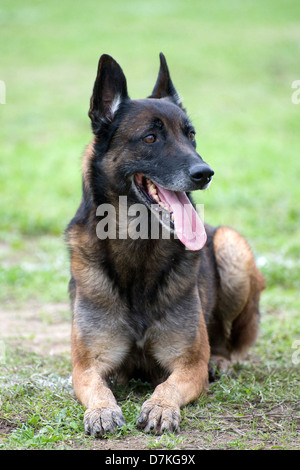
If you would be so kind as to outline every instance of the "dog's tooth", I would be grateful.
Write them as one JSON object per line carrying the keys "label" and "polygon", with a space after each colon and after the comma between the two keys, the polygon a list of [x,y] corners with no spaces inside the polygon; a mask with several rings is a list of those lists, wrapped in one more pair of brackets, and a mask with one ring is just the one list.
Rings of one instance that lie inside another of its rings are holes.
{"label": "dog's tooth", "polygon": [[160,204],[165,210],[169,211],[169,206],[165,203],[161,201]]}
{"label": "dog's tooth", "polygon": [[174,213],[171,213],[171,219],[173,223],[174,221]]}
{"label": "dog's tooth", "polygon": [[152,192],[153,190],[153,192],[157,192],[157,189],[153,182],[151,180],[147,178],[146,181],[148,190]]}
{"label": "dog's tooth", "polygon": [[152,183],[149,188],[151,192],[151,193],[156,194],[157,194],[157,190],[156,186]]}

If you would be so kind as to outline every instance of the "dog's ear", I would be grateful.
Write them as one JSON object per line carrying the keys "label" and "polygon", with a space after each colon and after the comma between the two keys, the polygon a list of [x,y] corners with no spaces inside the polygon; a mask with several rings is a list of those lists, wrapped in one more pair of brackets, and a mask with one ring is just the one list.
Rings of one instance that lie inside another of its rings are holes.
{"label": "dog's ear", "polygon": [[90,102],[89,116],[92,122],[92,127],[95,134],[101,128],[101,124],[105,123],[108,124],[113,121],[115,115],[121,103],[128,98],[126,78],[120,66],[111,56],[105,54],[100,57],[96,80],[94,85],[93,92]]}
{"label": "dog's ear", "polygon": [[164,55],[161,51],[160,56],[160,68],[157,80],[151,95],[150,94],[149,98],[156,98],[160,99],[161,98],[168,97],[172,99],[178,106],[182,107],[182,103],[180,98],[172,82],[166,60]]}

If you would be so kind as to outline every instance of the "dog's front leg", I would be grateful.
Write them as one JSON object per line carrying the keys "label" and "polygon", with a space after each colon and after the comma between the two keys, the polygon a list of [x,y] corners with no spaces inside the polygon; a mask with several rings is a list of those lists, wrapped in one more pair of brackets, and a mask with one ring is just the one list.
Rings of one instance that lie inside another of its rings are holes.
{"label": "dog's front leg", "polygon": [[84,428],[86,433],[96,437],[100,437],[107,433],[111,433],[118,427],[122,427],[125,423],[121,409],[117,404],[116,400],[106,381],[106,377],[113,368],[113,360],[117,363],[122,353],[120,349],[114,350],[111,342],[102,343],[101,345],[93,343],[91,344],[81,338],[75,325],[73,323],[72,334],[72,353],[73,371],[72,375],[73,387],[76,395],[81,404],[87,408],[84,415]]}
{"label": "dog's front leg", "polygon": [[[202,314],[198,332],[193,344],[180,347],[182,352],[179,356],[173,343],[161,345],[158,351],[159,360],[162,365],[172,371],[167,380],[156,387],[151,397],[143,404],[141,412],[137,422],[138,426],[146,431],[151,431],[158,434],[165,432],[174,432],[179,431],[180,419],[180,408],[197,399],[201,393],[208,388],[208,378],[209,346],[208,337],[204,320]],[[173,359],[169,351],[174,351]],[[165,364],[163,364],[163,357],[165,357]],[[173,337],[173,341],[177,339]],[[176,338],[180,341],[180,337]]]}

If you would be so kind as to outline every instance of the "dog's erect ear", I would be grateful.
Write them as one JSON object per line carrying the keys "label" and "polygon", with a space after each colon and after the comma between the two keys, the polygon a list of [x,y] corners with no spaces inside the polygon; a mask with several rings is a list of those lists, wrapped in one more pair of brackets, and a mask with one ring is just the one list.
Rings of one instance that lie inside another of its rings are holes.
{"label": "dog's erect ear", "polygon": [[160,56],[160,68],[157,80],[154,88],[149,98],[156,98],[160,99],[161,98],[168,97],[172,99],[178,106],[182,107],[182,103],[180,98],[172,82],[166,60],[164,55],[161,51]]}
{"label": "dog's erect ear", "polygon": [[113,121],[116,112],[122,102],[128,98],[126,78],[120,66],[111,56],[105,54],[100,57],[97,74],[92,96],[90,102],[89,116],[92,122],[92,126],[95,133],[100,129],[102,123],[109,123]]}

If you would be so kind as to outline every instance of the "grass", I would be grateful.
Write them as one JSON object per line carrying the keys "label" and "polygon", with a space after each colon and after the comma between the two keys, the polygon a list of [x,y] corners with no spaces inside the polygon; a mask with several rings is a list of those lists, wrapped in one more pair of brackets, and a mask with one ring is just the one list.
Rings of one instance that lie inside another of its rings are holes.
{"label": "grass", "polygon": [[[300,334],[299,316],[300,254],[299,118],[300,106],[292,103],[292,82],[299,78],[299,4],[296,0],[255,2],[220,1],[214,2],[171,0],[163,2],[87,0],[83,6],[77,2],[2,0],[0,8],[0,79],[6,83],[6,105],[0,104],[1,125],[0,178],[0,318],[0,449],[110,448],[181,449],[195,448],[242,449],[298,449],[299,369],[293,347]],[[102,53],[109,53],[119,61],[127,76],[130,95],[134,98],[150,95],[158,70],[158,52],[165,52],[173,80],[196,127],[198,151],[216,172],[210,190],[196,195],[196,201],[205,205],[205,219],[212,224],[227,224],[235,227],[249,239],[268,285],[262,299],[262,315],[260,336],[247,362],[235,367],[234,373],[213,384],[206,396],[182,410],[182,430],[180,435],[147,436],[136,430],[135,423],[142,402],[151,391],[151,385],[134,382],[116,392],[126,418],[126,427],[110,439],[96,441],[84,435],[82,421],[84,410],[74,398],[69,381],[71,372],[69,351],[51,353],[60,325],[67,326],[71,320],[67,305],[68,257],[61,234],[81,200],[80,157],[91,136],[87,112],[98,59]],[[47,339],[40,340],[41,330]]]}
{"label": "grass", "polygon": [[[276,341],[269,351],[270,359],[264,358],[264,363],[256,357],[265,346],[267,338],[261,338],[252,353],[253,362],[236,366],[232,376],[225,376],[211,386],[208,395],[199,399],[197,403],[187,406],[182,412],[182,431],[180,435],[146,436],[136,430],[135,424],[142,402],[152,389],[151,385],[133,381],[126,387],[113,389],[122,407],[127,425],[115,435],[110,437],[113,443],[120,442],[125,438],[140,439],[143,448],[154,449],[183,449],[193,445],[197,448],[239,449],[274,448],[290,449],[296,446],[298,429],[296,407],[297,403],[298,371],[287,358],[279,354]],[[67,357],[42,358],[34,353],[24,352],[21,348],[13,350],[9,348],[7,352],[7,360],[0,370],[2,378],[6,377],[2,382],[1,405],[1,423],[5,422],[10,432],[1,437],[0,446],[5,449],[43,448],[48,449],[101,448],[102,441],[96,441],[84,435],[82,420],[84,410],[73,397],[70,381],[70,365]],[[287,345],[284,332],[279,340]]]}

